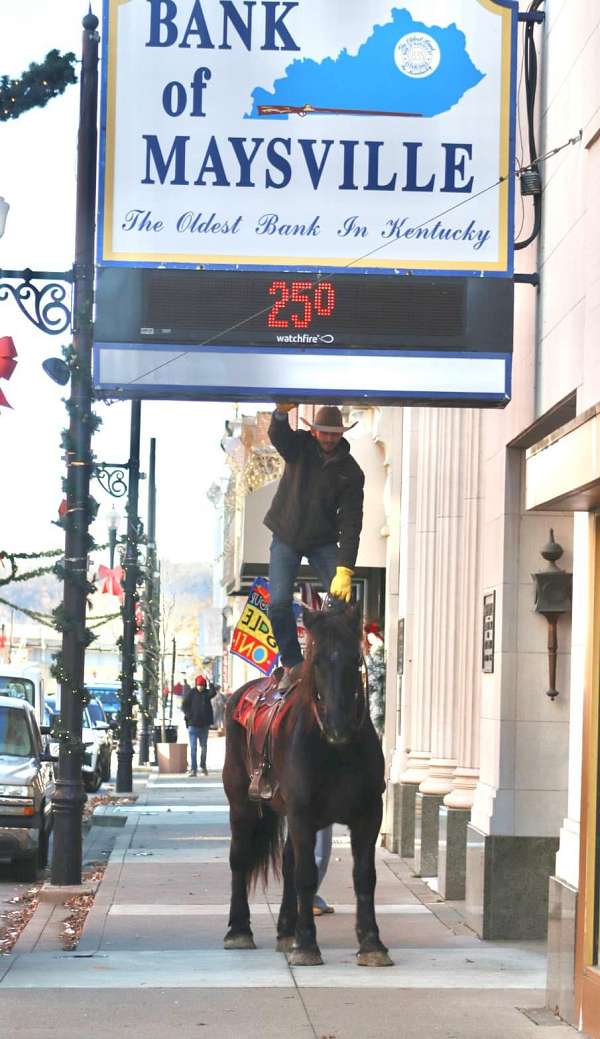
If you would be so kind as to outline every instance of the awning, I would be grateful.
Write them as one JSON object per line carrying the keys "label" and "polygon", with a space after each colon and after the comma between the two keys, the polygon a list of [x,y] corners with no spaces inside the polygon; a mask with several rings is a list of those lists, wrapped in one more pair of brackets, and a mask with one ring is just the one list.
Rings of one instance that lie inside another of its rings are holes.
{"label": "awning", "polygon": [[526,454],[526,509],[534,511],[593,511],[600,508],[600,406],[594,406],[531,447]]}

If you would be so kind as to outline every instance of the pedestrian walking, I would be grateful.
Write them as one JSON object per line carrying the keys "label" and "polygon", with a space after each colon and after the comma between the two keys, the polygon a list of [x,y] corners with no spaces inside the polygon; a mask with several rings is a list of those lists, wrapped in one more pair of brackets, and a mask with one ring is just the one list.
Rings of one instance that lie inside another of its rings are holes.
{"label": "pedestrian walking", "polygon": [[197,744],[201,744],[200,769],[204,775],[208,775],[207,767],[207,747],[209,730],[214,721],[213,708],[211,702],[217,692],[213,685],[209,687],[204,676],[200,675],[195,679],[195,686],[183,697],[182,710],[188,731],[190,750],[190,768],[187,775],[197,776]]}
{"label": "pedestrian walking", "polygon": [[215,685],[216,694],[213,700],[213,710],[216,729],[222,735],[224,722],[224,712],[226,700],[220,685]]}

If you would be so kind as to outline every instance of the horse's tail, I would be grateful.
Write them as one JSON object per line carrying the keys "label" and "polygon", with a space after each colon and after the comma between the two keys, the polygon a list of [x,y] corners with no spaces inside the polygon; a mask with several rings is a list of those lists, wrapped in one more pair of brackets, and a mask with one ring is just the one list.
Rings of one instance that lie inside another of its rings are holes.
{"label": "horse's tail", "polygon": [[281,865],[285,834],[285,819],[265,805],[261,806],[261,810],[257,818],[252,838],[252,859],[248,871],[249,887],[253,889],[260,877],[265,887],[268,880],[269,872],[272,871],[275,877],[279,878],[281,870]]}

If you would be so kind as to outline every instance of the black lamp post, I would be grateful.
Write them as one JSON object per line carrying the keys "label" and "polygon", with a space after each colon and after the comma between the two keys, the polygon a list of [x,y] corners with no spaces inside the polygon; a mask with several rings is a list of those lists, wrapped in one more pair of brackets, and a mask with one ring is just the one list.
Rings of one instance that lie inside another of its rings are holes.
{"label": "black lamp post", "polygon": [[141,718],[141,730],[139,738],[139,765],[145,764],[149,761],[151,705],[154,699],[152,693],[157,684],[158,664],[158,622],[156,597],[158,593],[156,573],[156,439],[151,437],[148,479],[148,515],[147,538],[146,567],[144,593],[144,643]]}
{"label": "black lamp post", "polygon": [[557,626],[559,617],[563,614],[571,611],[572,599],[572,574],[561,569],[555,562],[563,555],[563,547],[555,542],[553,530],[551,528],[549,541],[539,553],[548,561],[548,567],[544,570],[535,572],[532,576],[535,583],[536,595],[534,609],[545,617],[548,623],[548,644],[549,687],[545,692],[553,701],[559,693],[556,687],[556,672],[558,647],[557,636]]}
{"label": "black lamp post", "polygon": [[138,514],[138,502],[140,471],[140,460],[141,401],[133,400],[131,407],[131,412],[128,503],[127,508],[127,534],[124,567],[125,571],[123,617],[122,656],[122,678],[120,720],[120,735],[117,756],[118,760],[116,786],[116,792],[131,792],[133,787],[132,769],[133,749],[133,709],[135,701],[135,604],[137,596],[139,523]]}
{"label": "black lamp post", "polygon": [[91,367],[97,140],[98,47],[98,19],[90,12],[83,19],[83,29],[77,164],[77,189],[73,312],[73,358],[68,409],[70,417],[67,446],[67,471],[63,608],[65,621],[63,629],[60,678],[61,704],[58,777],[53,801],[54,819],[54,847],[52,865],[52,884],[80,884],[82,859],[82,807],[85,800],[81,771],[83,753],[82,724],[85,649],[87,640],[86,625],[89,505],[89,486],[92,467],[91,444]]}

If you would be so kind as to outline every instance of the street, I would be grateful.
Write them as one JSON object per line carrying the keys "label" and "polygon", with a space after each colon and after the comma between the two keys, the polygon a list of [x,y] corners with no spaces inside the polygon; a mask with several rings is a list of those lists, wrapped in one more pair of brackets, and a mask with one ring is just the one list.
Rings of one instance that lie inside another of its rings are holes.
{"label": "street", "polygon": [[332,859],[322,892],[337,910],[317,922],[324,967],[291,969],[274,947],[280,886],[274,882],[266,893],[258,888],[251,900],[256,952],[223,951],[228,907],[228,809],[219,777],[225,741],[212,734],[209,744],[209,777],[193,779],[181,775],[137,774],[136,787],[140,795],[136,804],[99,806],[90,833],[115,838],[109,862],[76,952],[61,952],[49,926],[40,929],[33,949],[26,932],[13,953],[0,959],[0,1012],[7,1039],[34,1036],[47,1039],[59,1033],[67,1039],[85,1034],[91,1039],[106,1035],[107,996],[112,996],[110,1026],[132,1036],[193,1036],[203,1027],[205,1037],[257,1037],[286,1036],[376,1039],[423,1039],[430,1036],[497,1039],[567,1039],[572,1030],[543,1010],[545,978],[545,944],[481,942],[463,923],[459,912],[414,877],[398,857],[379,849],[377,900],[380,929],[394,961],[394,967],[368,970],[355,965],[354,906],[348,840],[343,827],[336,827]]}

